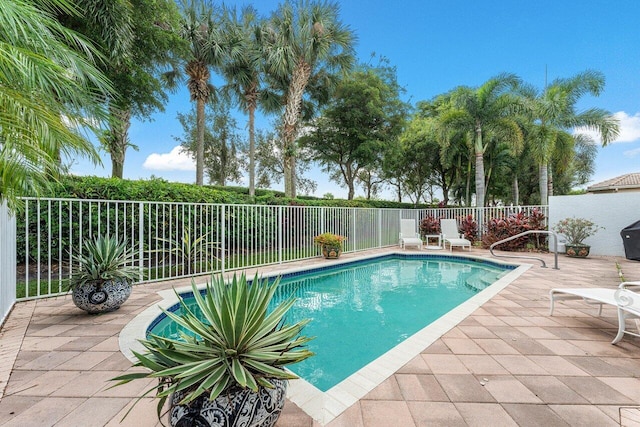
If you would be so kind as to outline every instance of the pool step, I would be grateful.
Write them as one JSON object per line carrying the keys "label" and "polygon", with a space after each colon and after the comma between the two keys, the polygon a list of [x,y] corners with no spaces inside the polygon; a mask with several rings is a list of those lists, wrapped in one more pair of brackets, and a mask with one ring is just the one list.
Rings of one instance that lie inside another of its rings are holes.
{"label": "pool step", "polygon": [[480,291],[486,288],[490,285],[495,282],[495,273],[480,272],[473,275],[466,279],[465,285],[475,290]]}

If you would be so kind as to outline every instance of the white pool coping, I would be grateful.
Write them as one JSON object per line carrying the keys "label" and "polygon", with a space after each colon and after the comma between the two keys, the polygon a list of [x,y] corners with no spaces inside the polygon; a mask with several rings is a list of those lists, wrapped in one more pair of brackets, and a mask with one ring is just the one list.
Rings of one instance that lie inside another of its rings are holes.
{"label": "white pool coping", "polygon": [[[403,255],[432,255],[437,257],[446,256],[477,259],[503,265],[513,265],[518,267],[509,271],[491,285],[448,312],[324,393],[308,382],[302,379],[290,381],[287,392],[287,397],[315,420],[323,425],[327,424],[383,382],[443,335],[496,295],[531,267],[533,265],[502,262],[498,260],[466,254],[437,253],[431,254],[416,252],[393,251],[383,254],[373,254],[333,261],[331,266],[396,254]],[[149,307],[129,322],[122,330],[119,336],[119,346],[122,353],[133,362],[137,361],[131,350],[144,353],[144,348],[138,340],[144,339],[147,328],[161,313],[161,308],[167,309],[178,302],[176,293],[184,293],[192,290],[190,285],[173,290],[158,291],[158,295],[164,299]],[[267,274],[260,277],[270,277],[314,269],[322,266],[315,265],[288,269]],[[203,283],[198,285],[199,290],[207,286]]]}

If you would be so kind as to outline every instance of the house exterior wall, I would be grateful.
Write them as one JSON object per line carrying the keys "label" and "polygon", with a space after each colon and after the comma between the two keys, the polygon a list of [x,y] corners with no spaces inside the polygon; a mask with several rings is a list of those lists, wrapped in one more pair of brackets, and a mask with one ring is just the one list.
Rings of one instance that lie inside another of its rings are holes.
{"label": "house exterior wall", "polygon": [[586,239],[584,243],[591,245],[591,255],[625,256],[623,241],[619,232],[628,225],[640,220],[640,192],[625,192],[621,193],[589,194],[565,196],[550,196],[549,201],[549,230],[559,221],[568,217],[585,218],[604,228],[604,230],[599,230],[597,234]]}

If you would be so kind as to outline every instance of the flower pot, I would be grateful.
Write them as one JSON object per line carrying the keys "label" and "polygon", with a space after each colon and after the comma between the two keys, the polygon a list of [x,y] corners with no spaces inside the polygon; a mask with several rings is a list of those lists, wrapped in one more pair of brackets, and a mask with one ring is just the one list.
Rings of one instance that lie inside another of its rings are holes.
{"label": "flower pot", "polygon": [[169,414],[170,425],[176,427],[234,427],[249,426],[272,427],[277,422],[285,402],[287,381],[283,380],[271,379],[276,388],[271,389],[260,387],[257,393],[247,389],[238,389],[220,395],[212,401],[208,399],[207,394],[202,395],[187,405],[177,405],[184,395],[181,391],[171,396],[171,408]]}
{"label": "flower pot", "polygon": [[586,258],[589,254],[590,250],[590,246],[582,244],[575,244],[565,243],[566,251],[566,255],[570,257],[582,258]]}
{"label": "flower pot", "polygon": [[322,250],[323,256],[327,259],[335,259],[339,258],[342,252],[342,250],[341,246],[331,245],[324,245],[322,246]]}
{"label": "flower pot", "polygon": [[78,285],[73,288],[72,297],[73,301],[77,307],[91,314],[95,314],[113,311],[118,309],[127,300],[131,293],[132,289],[132,283],[127,280],[113,280],[105,282],[100,285],[96,282],[89,282],[82,285]]}

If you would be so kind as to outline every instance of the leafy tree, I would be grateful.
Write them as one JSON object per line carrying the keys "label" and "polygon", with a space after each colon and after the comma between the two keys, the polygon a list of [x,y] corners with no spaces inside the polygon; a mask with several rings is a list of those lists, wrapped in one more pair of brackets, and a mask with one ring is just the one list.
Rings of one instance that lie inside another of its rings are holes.
{"label": "leafy tree", "polygon": [[281,4],[272,16],[262,35],[267,55],[267,65],[272,79],[278,83],[276,87],[284,88],[282,100],[284,107],[281,131],[285,195],[292,198],[296,196],[296,164],[297,152],[295,143],[298,136],[299,124],[302,114],[303,98],[310,85],[325,86],[331,83],[331,79],[336,70],[349,70],[353,61],[353,47],[354,37],[349,28],[342,24],[338,16],[339,9],[335,2],[299,0],[295,3],[288,0]]}
{"label": "leafy tree", "polygon": [[[237,130],[237,123],[230,113],[228,104],[222,103],[211,105],[209,111],[205,110],[204,155],[204,167],[210,183],[223,186],[229,181],[234,182],[240,182],[242,178],[241,170],[244,166],[243,158],[238,152],[243,150]],[[182,137],[175,139],[189,152],[195,157],[197,146],[197,135],[196,114],[192,111],[188,115],[178,113],[178,119],[183,127],[184,132]]]}
{"label": "leafy tree", "polygon": [[[261,188],[271,188],[272,184],[280,182],[284,174],[284,168],[282,152],[283,148],[281,139],[277,138],[275,132],[269,132],[257,131],[256,136],[257,186]],[[296,163],[296,173],[298,186],[301,192],[309,194],[314,193],[317,187],[317,182],[303,176],[305,171],[311,167],[311,161],[304,148],[300,153],[301,155]]]}
{"label": "leafy tree", "polygon": [[395,69],[363,67],[342,79],[328,105],[323,109],[321,117],[314,121],[310,133],[300,139],[301,144],[311,150],[314,160],[318,161],[330,175],[332,180],[346,185],[348,189],[348,199],[352,200],[355,194],[355,185],[361,172],[371,170],[377,166],[377,160],[386,145],[395,143],[403,127],[408,106],[399,99],[400,88],[395,81]]}
{"label": "leafy tree", "polygon": [[133,40],[129,53],[115,61],[109,61],[103,69],[115,86],[116,94],[109,102],[110,117],[108,130],[101,138],[102,144],[111,157],[112,165],[112,177],[123,178],[125,155],[128,147],[135,147],[129,140],[128,133],[131,118],[147,119],[154,111],[163,111],[167,98],[162,77],[166,69],[174,66],[174,62],[182,45],[174,30],[179,16],[176,4],[173,0],[129,0],[131,7],[131,20],[133,35]]}
{"label": "leafy tree", "polygon": [[229,30],[236,33],[235,39],[239,40],[241,53],[232,60],[224,64],[223,73],[227,81],[226,89],[230,91],[239,102],[241,108],[248,116],[249,154],[249,195],[253,197],[255,193],[255,145],[255,113],[259,107],[268,112],[277,110],[280,102],[264,85],[265,72],[264,68],[265,58],[261,33],[263,23],[252,6],[243,8],[241,15],[237,17],[236,12],[228,9],[225,18]]}
{"label": "leafy tree", "polygon": [[520,143],[522,138],[519,128],[512,115],[514,109],[518,104],[518,98],[509,92],[518,86],[520,79],[514,75],[505,73],[490,79],[478,88],[459,87],[447,94],[453,107],[442,114],[441,120],[444,125],[458,130],[462,129],[473,134],[475,161],[476,206],[481,207],[485,205],[485,179],[484,154],[489,144],[498,139],[487,138],[487,133],[491,132],[499,138],[506,137],[509,141]]}
{"label": "leafy tree", "polygon": [[597,131],[600,135],[603,146],[615,139],[619,131],[618,121],[605,109],[591,108],[578,113],[575,105],[583,95],[589,94],[597,97],[604,88],[605,80],[602,74],[595,71],[588,70],[567,79],[557,79],[540,91],[529,85],[520,88],[532,126],[532,137],[535,142],[532,148],[532,153],[539,169],[539,181],[540,203],[544,204],[548,203],[548,194],[554,192],[548,183],[552,181],[552,172],[549,166],[554,156],[557,145],[567,142],[567,132],[573,128],[580,127]]}
{"label": "leafy tree", "polygon": [[[210,101],[214,89],[210,81],[210,67],[219,68],[225,60],[233,59],[233,55],[237,55],[241,52],[237,47],[239,41],[231,39],[221,23],[220,17],[216,14],[209,0],[182,0],[180,7],[181,16],[179,33],[181,38],[187,46],[183,54],[184,70],[188,78],[187,83],[191,100],[196,102],[196,129],[197,133],[195,154],[196,162],[196,185],[202,185],[204,173],[205,129],[205,104]],[[179,74],[173,73],[167,76],[173,81]]]}
{"label": "leafy tree", "polygon": [[61,152],[71,156],[86,156],[95,162],[100,162],[97,153],[80,129],[94,129],[95,123],[105,120],[104,102],[111,88],[106,78],[95,66],[93,61],[100,56],[96,49],[82,37],[60,24],[54,13],[61,10],[69,14],[80,13],[70,2],[63,0],[49,0],[39,8],[38,3],[24,0],[2,2],[0,9],[0,66],[0,181],[0,199],[15,205],[18,196],[35,193],[50,181],[46,171],[56,171],[59,165],[58,156]]}

